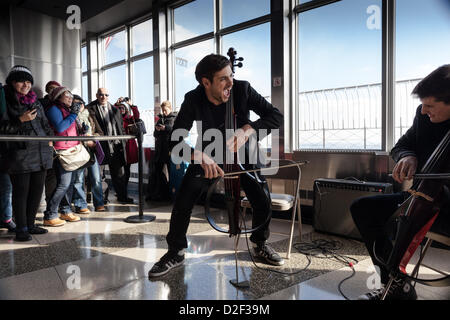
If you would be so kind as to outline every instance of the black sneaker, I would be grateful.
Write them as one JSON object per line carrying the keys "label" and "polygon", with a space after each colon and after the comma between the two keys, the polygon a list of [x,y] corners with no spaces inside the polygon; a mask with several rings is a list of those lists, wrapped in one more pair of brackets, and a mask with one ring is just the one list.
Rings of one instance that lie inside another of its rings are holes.
{"label": "black sneaker", "polygon": [[254,248],[254,252],[257,257],[261,258],[267,262],[268,263],[272,265],[280,266],[284,264],[284,260],[280,257],[278,253],[265,242],[261,243],[258,243]]}
{"label": "black sneaker", "polygon": [[167,273],[172,269],[174,268],[182,265],[184,261],[184,253],[180,256],[179,252],[173,251],[168,251],[152,268],[149,272],[148,275],[150,278],[154,277],[158,277],[163,275]]}
{"label": "black sneaker", "polygon": [[[417,300],[417,295],[414,287],[410,283],[410,282],[404,279],[394,279],[394,280],[388,291],[386,295],[385,300]],[[378,289],[363,295],[358,298],[358,300],[381,300],[384,290],[385,292],[384,288]]]}
{"label": "black sneaker", "polygon": [[20,232],[16,231],[16,235],[15,240],[18,241],[23,242],[32,240],[32,239],[31,235],[27,232]]}
{"label": "black sneaker", "polygon": [[5,222],[1,221],[0,224],[0,228],[4,228],[8,229],[9,232],[15,232],[16,228],[16,225],[12,219],[8,222]]}
{"label": "black sneaker", "polygon": [[132,204],[134,203],[134,199],[132,198],[126,197],[128,198],[117,198],[117,200],[119,203],[126,204]]}
{"label": "black sneaker", "polygon": [[31,234],[43,234],[48,233],[48,230],[47,229],[36,226],[35,226],[31,228],[29,228],[28,232]]}

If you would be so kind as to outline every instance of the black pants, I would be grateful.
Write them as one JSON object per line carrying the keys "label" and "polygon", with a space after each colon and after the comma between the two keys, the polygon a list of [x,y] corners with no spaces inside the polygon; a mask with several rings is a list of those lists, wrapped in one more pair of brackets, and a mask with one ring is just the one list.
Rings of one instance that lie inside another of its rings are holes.
{"label": "black pants", "polygon": [[[375,244],[375,252],[376,256],[386,262],[393,247],[391,242],[392,234],[387,231],[386,224],[390,218],[395,212],[400,204],[404,202],[411,194],[404,192],[391,194],[363,197],[356,200],[351,205],[350,210],[354,221],[362,237],[366,247],[372,259],[373,264],[380,268],[381,276],[381,283],[386,284],[389,279],[389,271],[385,268],[376,260],[373,249]],[[448,232],[450,216],[447,205],[441,211],[433,225],[431,230],[436,232],[443,233],[446,229]]]}
{"label": "black pants", "polygon": [[[128,187],[129,171],[127,175],[126,164],[121,161],[113,160],[108,164],[112,183],[114,189],[117,195],[117,199],[124,200],[128,197]],[[113,157],[119,157],[123,155],[113,155]]]}
{"label": "black pants", "polygon": [[10,177],[13,188],[12,195],[12,201],[13,213],[17,227],[17,231],[26,231],[34,227],[36,214],[39,208],[40,202],[44,189],[46,174],[46,170],[36,172],[20,174],[11,174]]}
{"label": "black pants", "polygon": [[170,194],[168,181],[164,173],[164,165],[167,165],[167,169],[170,178],[170,164],[168,160],[167,162],[161,161],[157,161],[151,160],[149,166],[149,180],[147,190],[147,199],[157,201],[168,201],[170,198]]}
{"label": "black pants", "polygon": [[[57,185],[57,181],[56,174],[54,168],[56,167],[54,163],[53,168],[49,168],[51,169],[47,170],[45,181],[45,199],[47,203],[49,202]],[[60,161],[57,159],[55,159],[55,161]]]}
{"label": "black pants", "polygon": [[[201,195],[211,184],[213,180],[195,176],[203,173],[203,169],[198,165],[190,165],[182,181],[180,188],[176,197],[171,217],[170,228],[167,238],[167,242],[170,250],[180,250],[187,247],[186,233],[188,228],[193,207]],[[271,205],[270,194],[266,183],[263,187],[250,178],[243,174],[240,181],[242,187],[252,206],[253,212],[253,218],[252,223],[254,227],[264,224],[261,228],[251,234],[250,240],[255,243],[264,241],[268,239],[270,234],[269,229],[270,219],[266,222],[268,216],[271,215]]]}

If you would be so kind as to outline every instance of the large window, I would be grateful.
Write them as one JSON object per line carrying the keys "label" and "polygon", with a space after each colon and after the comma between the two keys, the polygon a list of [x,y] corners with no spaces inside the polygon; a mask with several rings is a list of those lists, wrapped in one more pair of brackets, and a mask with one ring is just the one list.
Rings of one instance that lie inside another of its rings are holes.
{"label": "large window", "polygon": [[104,62],[105,66],[106,65],[119,61],[126,59],[127,53],[127,39],[126,30],[106,36],[108,37],[103,38]]}
{"label": "large window", "polygon": [[174,51],[175,65],[175,110],[179,109],[184,99],[184,95],[198,86],[198,82],[195,78],[195,69],[198,62],[205,56],[214,52],[213,40],[208,40],[203,42],[202,42],[178,49]]}
{"label": "large window", "polygon": [[153,50],[152,20],[148,20],[136,25],[131,28],[131,39],[132,41],[131,56],[136,56]]}
{"label": "large window", "polygon": [[196,0],[180,7],[174,9],[174,42],[178,42],[198,36],[213,31],[214,26],[213,1],[211,0]]}
{"label": "large window", "polygon": [[81,96],[86,103],[86,104],[89,103],[89,99],[88,76],[88,68],[87,53],[87,49],[86,45],[82,45],[81,50],[81,69],[82,75],[81,88],[81,92],[80,92],[76,94],[81,94]]}
{"label": "large window", "polygon": [[[270,101],[271,90],[270,59],[270,0],[232,0],[222,1],[222,5],[218,7],[214,6],[215,0],[197,0],[173,9],[173,21],[172,52],[174,76],[174,92],[173,96],[175,109],[179,109],[186,93],[198,86],[194,73],[197,63],[206,55],[212,53],[219,53],[226,56],[229,47],[234,47],[239,56],[244,57],[243,69],[237,69],[235,79],[248,80],[256,90]],[[195,124],[191,131],[190,141],[194,142],[197,135]],[[257,120],[257,114],[251,113],[251,120]],[[262,144],[266,146],[271,143],[266,139]],[[218,44],[220,44],[220,52],[217,52]],[[219,15],[222,19],[213,19]],[[219,20],[223,22],[219,26]]]}
{"label": "large window", "polygon": [[89,103],[88,88],[88,77],[87,75],[83,75],[82,78],[82,90],[81,95],[86,104]]}
{"label": "large window", "polygon": [[154,127],[154,92],[153,85],[154,81],[153,72],[153,57],[149,57],[147,58],[138,60],[132,63],[133,87],[132,95],[133,99],[132,101],[139,109],[141,119],[145,122],[147,133],[144,137],[144,146],[154,146],[154,139],[153,135]]}
{"label": "large window", "polygon": [[144,147],[154,147],[153,133],[154,127],[154,96],[153,41],[152,20],[148,19],[128,26],[118,32],[107,34],[101,38],[101,43],[103,50],[101,70],[100,85],[108,89],[109,93],[109,102],[114,104],[119,97],[129,97],[134,105],[138,107],[141,119],[145,122],[147,133],[144,137]]}
{"label": "large window", "polygon": [[227,27],[249,20],[263,16],[270,13],[270,0],[227,0],[222,2],[226,4],[222,6],[223,10],[222,15],[222,27]]}
{"label": "large window", "polygon": [[298,13],[298,102],[296,112],[297,148],[304,149],[382,149],[381,65],[382,61],[381,40],[381,0],[344,0],[332,4]]}
{"label": "large window", "polygon": [[116,67],[105,70],[105,86],[109,93],[109,102],[113,104],[117,101],[118,98],[123,97],[128,97],[126,64]]}
{"label": "large window", "polygon": [[412,90],[419,81],[439,66],[450,63],[450,2],[446,0],[396,0],[396,81],[395,122],[394,141],[398,140],[412,124],[416,109],[421,101],[411,95]]}
{"label": "large window", "polygon": [[[235,68],[235,79],[249,81],[252,87],[269,101],[271,100],[271,85],[270,81],[271,75],[270,61],[271,63],[270,46],[270,23],[263,24],[227,35],[222,38],[222,54],[226,55],[229,48],[234,47],[237,52],[237,56],[244,58],[242,68]],[[261,141],[261,146],[268,147],[271,145],[271,135]],[[252,110],[250,113],[250,120],[254,121],[259,118]]]}

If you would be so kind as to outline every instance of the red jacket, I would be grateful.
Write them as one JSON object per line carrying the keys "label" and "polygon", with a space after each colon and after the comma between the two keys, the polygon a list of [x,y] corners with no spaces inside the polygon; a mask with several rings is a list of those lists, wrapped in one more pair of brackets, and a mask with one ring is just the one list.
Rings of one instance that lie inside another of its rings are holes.
{"label": "red jacket", "polygon": [[[131,164],[139,162],[138,161],[138,148],[137,144],[136,139],[131,139],[126,142],[126,158],[127,164]],[[131,106],[132,111],[133,115],[127,114],[127,113],[122,115],[123,119],[123,123],[124,133],[128,135],[129,133],[129,125],[135,124],[134,123],[133,119],[139,119],[140,115],[137,107],[135,106]]]}

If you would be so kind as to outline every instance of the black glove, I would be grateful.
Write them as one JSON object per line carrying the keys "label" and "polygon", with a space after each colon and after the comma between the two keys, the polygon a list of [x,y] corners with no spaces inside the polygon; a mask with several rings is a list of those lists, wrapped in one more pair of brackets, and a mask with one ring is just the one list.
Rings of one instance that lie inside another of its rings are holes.
{"label": "black glove", "polygon": [[75,102],[74,102],[70,108],[70,112],[77,115],[79,114],[81,107],[81,103]]}

